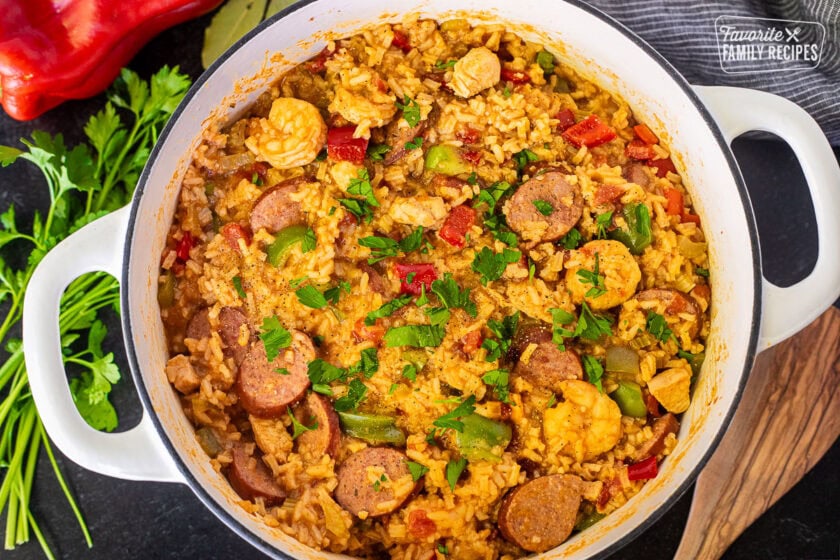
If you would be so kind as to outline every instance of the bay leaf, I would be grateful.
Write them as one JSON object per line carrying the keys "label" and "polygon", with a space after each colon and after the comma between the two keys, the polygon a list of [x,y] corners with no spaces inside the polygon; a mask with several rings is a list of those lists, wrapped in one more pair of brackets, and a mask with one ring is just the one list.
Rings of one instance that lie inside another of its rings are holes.
{"label": "bay leaf", "polygon": [[240,38],[262,21],[265,13],[268,0],[228,0],[212,19],[210,25],[206,28],[203,47],[201,55],[202,65],[206,69],[222,54]]}

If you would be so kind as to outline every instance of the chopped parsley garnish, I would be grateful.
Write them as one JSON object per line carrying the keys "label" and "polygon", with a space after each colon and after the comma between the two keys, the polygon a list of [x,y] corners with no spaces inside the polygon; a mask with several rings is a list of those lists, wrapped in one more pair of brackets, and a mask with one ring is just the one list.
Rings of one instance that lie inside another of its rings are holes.
{"label": "chopped parsley garnish", "polygon": [[603,387],[601,381],[602,376],[604,372],[603,367],[597,359],[588,355],[583,355],[583,362],[584,370],[587,376],[587,380],[598,388],[599,392],[603,394]]}
{"label": "chopped parsley garnish", "polygon": [[563,326],[570,325],[575,319],[574,315],[562,309],[556,308],[551,308],[548,310],[552,316],[552,341],[560,351],[565,351],[565,339],[576,335],[573,331]]}
{"label": "chopped parsley garnish", "polygon": [[443,307],[436,307],[434,308],[426,309],[425,312],[430,320],[430,324],[434,326],[439,325],[445,325],[448,321],[450,319],[451,313],[447,308]]}
{"label": "chopped parsley garnish", "polygon": [[581,283],[593,285],[585,294],[585,297],[590,298],[596,298],[606,293],[606,290],[604,284],[604,276],[600,274],[599,265],[599,253],[595,251],[595,262],[593,271],[583,270],[578,270],[577,275],[580,279]]}
{"label": "chopped parsley garnish", "polygon": [[610,326],[612,322],[611,317],[594,314],[585,302],[583,302],[574,333],[575,338],[579,336],[589,340],[597,341],[602,335],[611,336],[612,332]]}
{"label": "chopped parsley garnish", "polygon": [[503,97],[508,98],[512,95],[512,92],[509,86],[507,85],[506,85],[502,93]]}
{"label": "chopped parsley garnish", "polygon": [[251,183],[252,183],[257,186],[261,186],[263,185],[263,181],[262,181],[259,176],[256,172],[252,174]]}
{"label": "chopped parsley garnish", "polygon": [[280,349],[290,347],[292,338],[291,333],[283,327],[278,317],[273,316],[264,318],[259,336],[263,343],[265,348],[266,356],[268,363],[272,362],[277,356]]}
{"label": "chopped parsley garnish", "polygon": [[417,369],[416,365],[412,364],[406,364],[403,368],[402,372],[402,376],[411,382],[416,381],[417,373]]}
{"label": "chopped parsley garnish", "polygon": [[533,280],[535,273],[536,269],[535,264],[529,257],[528,260],[528,278],[529,282]]}
{"label": "chopped parsley garnish", "polygon": [[489,187],[480,191],[477,197],[478,201],[483,202],[488,205],[488,210],[485,215],[488,217],[493,214],[497,203],[506,192],[511,189],[511,185],[507,182],[503,181],[499,181],[490,185]]}
{"label": "chopped parsley garnish", "polygon": [[399,309],[411,303],[411,296],[407,293],[406,295],[400,296],[384,304],[377,309],[367,314],[364,322],[366,326],[371,326],[375,324],[377,319],[391,316],[395,312]]}
{"label": "chopped parsley garnish", "polygon": [[476,185],[478,182],[478,178],[477,173],[473,171],[468,177],[467,179],[467,183],[472,186]]}
{"label": "chopped parsley garnish", "polygon": [[326,300],[333,305],[337,304],[340,297],[341,290],[348,294],[351,292],[351,287],[350,283],[346,281],[341,281],[339,285],[328,289],[323,292],[323,294]]}
{"label": "chopped parsley garnish", "polygon": [[494,238],[499,240],[507,244],[512,247],[516,247],[518,243],[516,235],[507,228],[504,217],[495,214],[496,207],[498,202],[505,193],[511,189],[511,185],[507,182],[501,181],[491,185],[486,189],[482,189],[477,196],[478,201],[487,205],[487,210],[484,214],[484,226],[493,234]]}
{"label": "chopped parsley garnish", "polygon": [[434,68],[438,70],[442,70],[450,68],[453,68],[457,61],[458,60],[452,59],[444,62],[440,60],[435,63]]}
{"label": "chopped parsley garnish", "polygon": [[565,249],[570,250],[574,250],[579,246],[582,239],[581,235],[578,229],[572,228],[568,233],[559,240],[559,243],[562,244]]}
{"label": "chopped parsley garnish", "polygon": [[515,153],[512,157],[516,163],[518,171],[522,171],[529,163],[538,161],[538,156],[532,151],[528,149],[524,149],[519,152]]}
{"label": "chopped parsley garnish", "polygon": [[380,478],[378,480],[374,481],[373,485],[374,491],[378,492],[381,491],[382,487],[381,486],[383,482],[387,482],[388,478],[386,474],[382,474]]}
{"label": "chopped parsley garnish", "polygon": [[307,228],[304,234],[301,244],[301,249],[302,253],[307,253],[315,249],[317,242],[314,230],[311,228]]}
{"label": "chopped parsley garnish", "polygon": [[535,200],[531,202],[534,206],[542,215],[547,216],[551,215],[554,211],[554,208],[552,204],[546,201],[542,200]]}
{"label": "chopped parsley garnish", "polygon": [[422,246],[424,227],[419,225],[413,232],[398,242],[388,237],[371,236],[360,238],[358,241],[359,245],[372,249],[371,256],[368,260],[368,264],[373,264],[387,258],[399,256],[400,252],[407,253],[414,251]]}
{"label": "chopped parsley garnish", "polygon": [[[448,549],[444,544],[440,543],[437,546],[437,551],[441,554],[445,556],[449,554]],[[454,491],[454,486],[453,489]]]}
{"label": "chopped parsley garnish", "polygon": [[412,127],[417,126],[421,119],[421,115],[420,108],[416,101],[412,99],[406,94],[402,103],[398,101],[396,103],[396,107],[402,111],[402,115],[406,122]]}
{"label": "chopped parsley garnish", "polygon": [[433,422],[434,426],[443,430],[450,429],[454,430],[458,432],[463,432],[464,428],[464,424],[459,419],[472,414],[475,410],[475,405],[476,399],[475,395],[471,395],[454,409],[447,413],[441,416]]}
{"label": "chopped parsley garnish", "polygon": [[597,237],[599,239],[607,239],[607,228],[611,224],[613,213],[613,211],[609,211],[604,213],[600,214],[596,217]]}
{"label": "chopped parsley garnish", "polygon": [[350,381],[347,395],[341,397],[335,401],[334,406],[335,410],[341,412],[346,412],[351,410],[355,410],[365,397],[368,388],[358,379],[354,379]]}
{"label": "chopped parsley garnish", "polygon": [[446,466],[446,478],[453,493],[454,489],[461,475],[467,464],[467,461],[464,457],[457,460],[450,460]]}
{"label": "chopped parsley garnish", "polygon": [[305,276],[291,280],[289,284],[290,288],[295,289],[301,285],[308,280],[309,280],[309,276]]}
{"label": "chopped parsley garnish", "polygon": [[291,420],[293,428],[293,432],[292,439],[295,439],[307,431],[315,430],[318,426],[318,422],[316,421],[310,426],[306,426],[300,422],[298,420],[294,415],[289,407],[287,407],[287,412]]}
{"label": "chopped parsley garnish", "polygon": [[502,275],[507,265],[519,261],[522,254],[518,251],[505,248],[502,253],[496,253],[487,247],[483,247],[481,251],[475,255],[474,259],[471,266],[473,271],[481,274],[481,283],[486,286],[488,282],[498,280]]}
{"label": "chopped parsley garnish", "polygon": [[373,161],[382,161],[385,155],[392,150],[392,147],[386,144],[377,144],[369,146],[367,154],[369,158]]}
{"label": "chopped parsley garnish", "polygon": [[278,368],[274,368],[274,372],[279,374],[282,375],[290,375],[290,371],[286,368],[276,367]]}
{"label": "chopped parsley garnish", "polygon": [[339,199],[340,203],[360,220],[370,223],[373,217],[373,207],[378,207],[380,206],[375,196],[370,180],[369,174],[366,168],[360,168],[357,173],[357,178],[351,179],[347,191],[349,194],[362,197],[363,198]]}
{"label": "chopped parsley garnish", "polygon": [[487,327],[498,339],[494,339],[488,338],[483,341],[482,346],[487,352],[486,361],[490,362],[497,360],[510,349],[513,337],[517,329],[520,316],[519,310],[512,315],[505,317],[501,322],[493,320],[487,321]]}
{"label": "chopped parsley garnish", "polygon": [[406,463],[409,470],[412,476],[413,481],[416,482],[424,475],[429,472],[429,468],[419,463],[411,461],[407,461]]}
{"label": "chopped parsley garnish", "polygon": [[709,270],[698,266],[699,267],[695,267],[695,273],[698,275],[702,277],[708,278],[709,276]]}
{"label": "chopped parsley garnish", "polygon": [[394,394],[399,387],[399,384],[393,382],[389,388],[388,395],[390,395]]}
{"label": "chopped parsley garnish", "polygon": [[557,403],[556,395],[553,392],[546,405],[546,409],[550,409],[551,408]]}
{"label": "chopped parsley garnish", "polygon": [[482,377],[483,382],[493,387],[494,392],[498,400],[504,403],[509,403],[509,390],[508,386],[509,380],[509,371],[502,369],[496,369],[487,372]]}
{"label": "chopped parsley garnish", "polygon": [[368,379],[372,377],[379,369],[378,352],[376,348],[368,348],[361,351],[360,356],[360,361],[349,368],[348,373],[351,374],[361,373]]}
{"label": "chopped parsley garnish", "polygon": [[424,138],[419,136],[410,141],[405,143],[404,146],[405,150],[410,151],[417,149],[421,147],[423,143]]}
{"label": "chopped parsley garnish", "polygon": [[328,304],[326,297],[312,285],[307,285],[301,288],[300,288],[295,291],[298,300],[301,304],[314,309],[320,309],[326,307]]}
{"label": "chopped parsley garnish", "polygon": [[393,347],[408,346],[420,348],[421,347],[437,347],[442,343],[445,333],[444,327],[440,325],[408,325],[404,326],[389,328],[384,337],[386,347]]}
{"label": "chopped parsley garnish", "polygon": [[247,294],[243,288],[242,284],[242,280],[240,276],[234,276],[232,279],[233,286],[240,298],[245,299]]}
{"label": "chopped parsley garnish", "polygon": [[664,317],[654,312],[649,312],[646,319],[646,327],[647,331],[656,337],[660,342],[667,342],[673,335],[672,331],[668,327]]}
{"label": "chopped parsley garnish", "polygon": [[312,390],[319,393],[327,395],[332,395],[329,383],[347,378],[348,372],[344,368],[340,368],[320,358],[317,358],[308,364],[308,376],[312,384]]}
{"label": "chopped parsley garnish", "polygon": [[471,317],[477,317],[477,311],[476,305],[470,298],[470,289],[461,290],[450,273],[445,273],[443,279],[433,281],[431,285],[431,291],[435,294],[446,309],[460,308],[467,312]]}
{"label": "chopped parsley garnish", "polygon": [[536,61],[543,71],[545,76],[549,76],[554,73],[555,65],[554,56],[550,53],[546,51],[540,51],[536,56]]}

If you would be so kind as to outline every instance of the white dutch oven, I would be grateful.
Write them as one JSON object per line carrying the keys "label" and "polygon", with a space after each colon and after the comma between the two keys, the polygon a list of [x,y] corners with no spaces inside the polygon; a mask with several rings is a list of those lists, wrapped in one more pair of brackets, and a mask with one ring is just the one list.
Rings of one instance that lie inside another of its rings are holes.
{"label": "white dutch oven", "polygon": [[[178,185],[208,116],[233,118],[284,68],[318,53],[326,38],[349,35],[373,21],[400,21],[399,13],[418,12],[424,17],[446,19],[474,9],[473,19],[505,21],[526,37],[543,42],[565,62],[622,97],[661,134],[666,129],[709,239],[714,302],[707,358],[690,408],[685,414],[676,451],[663,464],[659,475],[621,509],[542,557],[580,558],[605,555],[632,539],[664,513],[691,483],[719,441],[733,413],[756,353],[799,331],[827,308],[840,294],[840,173],[829,145],[814,121],[800,107],[773,95],[743,89],[691,86],[643,41],[605,15],[577,2],[486,0],[367,0],[363,3],[316,0],[292,6],[251,32],[197,81],[163,133],[143,173],[132,204],[92,224],[67,239],[45,258],[31,280],[24,307],[24,347],[32,392],[48,433],[67,456],[89,470],[121,478],[185,483],[228,526],[265,553],[280,558],[322,558],[335,556],[314,551],[245,514],[225,479],[213,471],[164,374],[167,352],[156,296],[159,260],[178,195]],[[124,433],[107,434],[94,431],[79,417],[66,386],[60,350],[57,312],[62,291],[69,282],[83,273],[102,270],[121,279],[124,338],[131,368],[145,411],[141,424]],[[819,238],[819,257],[812,275],[790,288],[778,288],[762,278],[757,235],[748,195],[727,142],[747,130],[768,130],[787,140],[799,157],[815,208]]]}

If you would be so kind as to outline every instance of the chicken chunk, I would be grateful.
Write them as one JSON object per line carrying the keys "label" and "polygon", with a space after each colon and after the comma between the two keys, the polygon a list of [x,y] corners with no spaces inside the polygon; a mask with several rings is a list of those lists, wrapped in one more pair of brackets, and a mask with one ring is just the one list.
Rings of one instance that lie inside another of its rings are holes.
{"label": "chicken chunk", "polygon": [[452,80],[449,85],[457,96],[467,98],[477,94],[486,89],[494,86],[500,81],[501,65],[498,56],[484,46],[472,49],[454,64]]}
{"label": "chicken chunk", "polygon": [[175,387],[179,391],[184,394],[188,394],[193,392],[199,387],[201,379],[197,373],[195,368],[186,355],[181,354],[175,356],[168,361],[165,370],[168,379]]}
{"label": "chicken chunk", "polygon": [[318,109],[313,105],[303,100],[292,98],[278,98],[273,102],[268,119],[259,119],[258,131],[244,141],[247,147],[260,160],[267,162],[277,169],[289,169],[308,164],[314,161],[326,143],[327,127]]}
{"label": "chicken chunk", "polygon": [[650,392],[659,402],[665,409],[672,413],[678,414],[686,411],[690,403],[690,393],[691,371],[685,367],[679,367],[666,370],[658,374],[648,382],[648,388]]}
{"label": "chicken chunk", "polygon": [[391,218],[398,223],[414,226],[436,229],[441,226],[448,213],[447,206],[442,197],[432,197],[424,195],[419,195],[411,198],[396,197],[388,212]]}

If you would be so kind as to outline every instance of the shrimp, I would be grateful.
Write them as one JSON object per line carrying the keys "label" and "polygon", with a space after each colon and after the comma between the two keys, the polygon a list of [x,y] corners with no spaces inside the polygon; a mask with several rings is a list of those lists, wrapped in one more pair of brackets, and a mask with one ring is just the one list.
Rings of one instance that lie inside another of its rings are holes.
{"label": "shrimp", "polygon": [[500,80],[501,66],[497,55],[484,46],[472,49],[463,57],[456,62],[453,68],[452,80],[449,84],[455,94],[461,97],[468,98],[496,85]]}
{"label": "shrimp", "polygon": [[[578,304],[585,301],[593,310],[604,310],[622,304],[634,294],[637,286],[641,279],[641,271],[636,261],[624,244],[613,240],[594,240],[586,244],[573,254],[567,263],[566,286],[572,296],[573,301]],[[598,269],[596,274],[596,255]]]}
{"label": "shrimp", "polygon": [[308,164],[315,160],[326,142],[327,127],[318,109],[313,105],[303,100],[292,98],[278,98],[273,102],[268,118],[259,118],[258,131],[245,140],[246,147],[260,159],[267,162],[277,169],[289,169]]}
{"label": "shrimp", "polygon": [[622,436],[621,412],[617,404],[605,394],[599,392],[595,386],[583,380],[567,380],[559,383],[565,400],[544,412],[543,433],[550,449],[573,457],[578,461],[588,461],[615,447]]}

